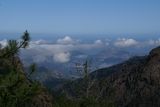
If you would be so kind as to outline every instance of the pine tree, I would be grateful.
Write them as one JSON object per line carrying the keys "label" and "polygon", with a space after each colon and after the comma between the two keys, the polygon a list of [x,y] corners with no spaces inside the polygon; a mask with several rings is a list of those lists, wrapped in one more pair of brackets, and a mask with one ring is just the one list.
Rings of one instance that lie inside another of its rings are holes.
{"label": "pine tree", "polygon": [[13,57],[18,54],[21,48],[25,48],[29,45],[30,37],[28,31],[26,30],[22,36],[20,41],[14,40],[9,40],[7,46],[6,46],[3,48],[1,50],[0,58],[4,58]]}

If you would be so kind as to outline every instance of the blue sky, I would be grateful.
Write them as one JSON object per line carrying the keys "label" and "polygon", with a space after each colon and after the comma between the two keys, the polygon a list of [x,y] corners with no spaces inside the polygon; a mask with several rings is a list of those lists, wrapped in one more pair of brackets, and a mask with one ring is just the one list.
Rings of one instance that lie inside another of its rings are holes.
{"label": "blue sky", "polygon": [[33,33],[43,33],[66,34],[107,34],[112,33],[116,34],[129,33],[143,33],[147,34],[154,33],[160,33],[160,0],[0,0],[0,32],[22,32],[26,29]]}

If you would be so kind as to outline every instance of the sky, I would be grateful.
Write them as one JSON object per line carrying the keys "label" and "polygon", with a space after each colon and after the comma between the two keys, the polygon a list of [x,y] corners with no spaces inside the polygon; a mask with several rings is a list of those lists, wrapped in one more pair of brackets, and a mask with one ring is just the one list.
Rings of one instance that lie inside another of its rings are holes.
{"label": "sky", "polygon": [[0,0],[0,32],[13,32],[17,33],[22,32],[28,29],[29,32],[36,33],[43,33],[64,34],[111,34],[109,33],[117,34],[130,33],[145,34],[160,33],[160,0]]}

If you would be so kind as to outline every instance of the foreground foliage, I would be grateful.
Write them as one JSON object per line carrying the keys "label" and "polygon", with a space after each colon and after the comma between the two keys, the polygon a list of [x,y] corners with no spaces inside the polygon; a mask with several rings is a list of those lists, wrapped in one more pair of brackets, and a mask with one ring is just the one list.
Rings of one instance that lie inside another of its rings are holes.
{"label": "foreground foliage", "polygon": [[91,97],[87,98],[82,98],[78,100],[76,99],[77,100],[73,99],[70,99],[68,98],[64,95],[56,97],[55,101],[54,102],[54,106],[57,107],[115,107],[114,103],[112,102],[106,101],[104,102],[96,101],[95,98]]}
{"label": "foreground foliage", "polygon": [[[37,82],[31,81],[27,75],[25,73],[23,67],[23,65],[20,60],[18,56],[19,52],[21,48],[25,48],[28,46],[30,38],[29,35],[30,34],[26,31],[22,37],[21,40],[17,41],[18,40],[9,40],[7,45],[5,46],[1,46],[0,53],[0,107],[52,107],[51,100],[50,96],[47,93],[43,87]],[[35,70],[34,66],[32,66],[31,73]]]}

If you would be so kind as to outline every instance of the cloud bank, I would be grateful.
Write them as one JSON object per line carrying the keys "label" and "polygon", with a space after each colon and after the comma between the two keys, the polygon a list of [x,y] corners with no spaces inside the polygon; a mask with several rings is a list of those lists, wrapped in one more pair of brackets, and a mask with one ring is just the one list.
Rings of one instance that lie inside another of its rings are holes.
{"label": "cloud bank", "polygon": [[[106,49],[109,47],[119,48],[136,47],[143,47],[156,46],[160,45],[160,39],[154,40],[151,39],[147,41],[140,41],[130,38],[121,38],[114,40],[110,40],[106,39],[106,41],[104,40],[98,39],[94,41],[91,43],[84,43],[79,40],[74,39],[69,36],[64,36],[66,37],[57,39],[56,43],[50,43],[47,41],[42,39],[33,41],[30,42],[30,46],[26,50],[22,50],[21,54],[22,54],[23,57],[27,56],[31,57],[34,62],[39,63],[44,62],[48,60],[48,58],[53,60],[54,62],[59,63],[66,63],[70,61],[73,53],[77,51],[80,52],[95,52],[100,49],[102,49],[100,50]],[[7,40],[1,40],[0,43],[2,46],[6,46],[7,42]]]}
{"label": "cloud bank", "polygon": [[67,36],[65,36],[65,37],[57,40],[57,43],[60,44],[68,45],[69,44],[74,44],[78,41],[72,39],[71,37]]}
{"label": "cloud bank", "polygon": [[121,38],[119,39],[117,39],[114,44],[116,47],[128,47],[135,46],[139,44],[139,42],[135,40],[130,38],[131,39]]}
{"label": "cloud bank", "polygon": [[54,54],[53,59],[54,57],[54,61],[61,63],[65,63],[69,61],[70,61],[70,53],[68,52],[62,52],[60,53]]}
{"label": "cloud bank", "polygon": [[30,54],[30,56],[33,56],[33,60],[38,63],[43,62],[49,57],[52,57],[53,61],[57,63],[65,63],[69,62],[72,56],[72,52],[80,51],[78,52],[92,51],[96,49],[102,48],[104,43],[100,40],[95,40],[95,42],[91,43],[79,43],[79,40],[75,40],[72,38],[68,36],[66,36],[66,37],[58,39],[56,43],[48,43],[47,41],[43,40],[31,41],[30,46],[28,49],[22,51],[26,51],[21,53],[23,54],[24,53]]}

